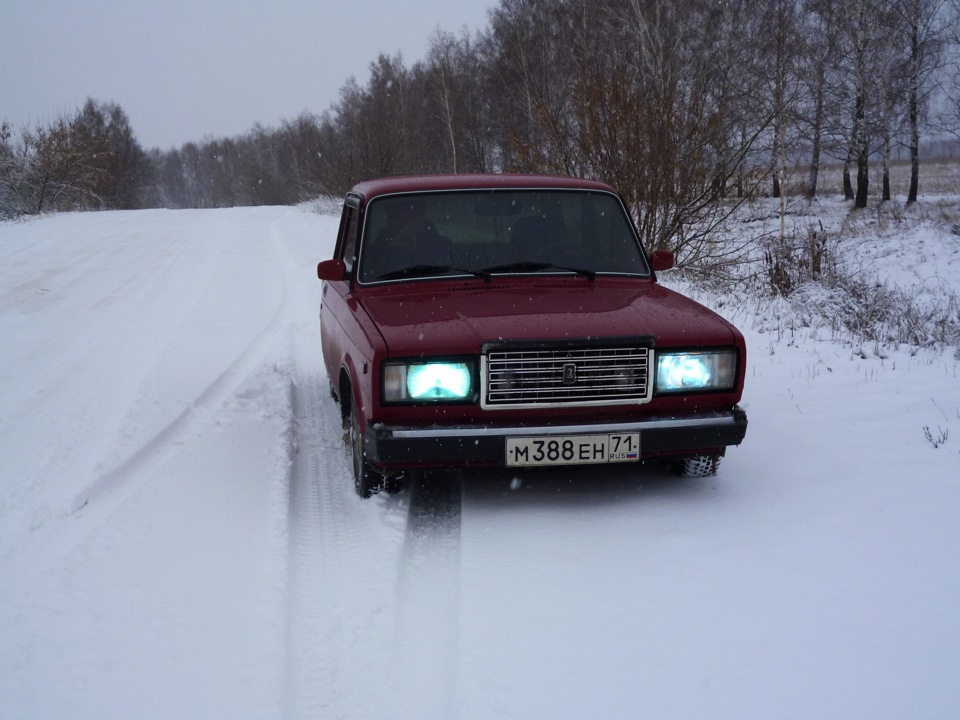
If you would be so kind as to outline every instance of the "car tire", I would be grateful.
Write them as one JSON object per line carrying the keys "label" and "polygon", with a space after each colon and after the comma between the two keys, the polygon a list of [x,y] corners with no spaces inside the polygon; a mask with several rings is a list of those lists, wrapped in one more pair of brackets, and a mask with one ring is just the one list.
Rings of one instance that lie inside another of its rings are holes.
{"label": "car tire", "polygon": [[716,474],[721,458],[708,455],[701,455],[684,458],[678,461],[675,467],[677,474],[683,477],[699,478],[712,476]]}
{"label": "car tire", "polygon": [[406,472],[393,475],[383,478],[383,489],[389,494],[396,494],[402,492],[406,485]]}
{"label": "car tire", "polygon": [[366,459],[364,452],[364,443],[363,434],[355,404],[351,404],[349,427],[349,436],[352,453],[355,488],[358,495],[365,500],[382,489],[384,482],[383,477],[373,469]]}

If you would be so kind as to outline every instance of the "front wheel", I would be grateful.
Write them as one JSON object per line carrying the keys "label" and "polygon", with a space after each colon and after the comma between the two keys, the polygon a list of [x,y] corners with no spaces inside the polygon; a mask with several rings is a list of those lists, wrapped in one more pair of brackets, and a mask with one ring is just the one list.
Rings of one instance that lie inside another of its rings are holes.
{"label": "front wheel", "polygon": [[698,456],[687,457],[677,461],[675,467],[677,474],[683,477],[701,478],[716,475],[721,458],[719,456],[702,455]]}
{"label": "front wheel", "polygon": [[407,478],[405,472],[384,477],[383,482],[383,489],[389,494],[396,494],[402,492],[406,486]]}
{"label": "front wheel", "polygon": [[365,456],[363,430],[361,426],[355,404],[351,408],[349,424],[349,435],[353,459],[353,469],[356,493],[362,498],[369,498],[383,488],[383,478],[368,462]]}

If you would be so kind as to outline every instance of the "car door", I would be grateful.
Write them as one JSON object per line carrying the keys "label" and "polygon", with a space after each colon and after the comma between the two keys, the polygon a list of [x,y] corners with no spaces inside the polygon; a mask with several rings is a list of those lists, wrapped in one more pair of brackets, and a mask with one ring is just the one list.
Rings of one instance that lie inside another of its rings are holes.
{"label": "car door", "polygon": [[356,322],[351,316],[354,311],[347,302],[354,271],[359,228],[359,198],[349,194],[345,201],[340,223],[334,257],[343,260],[346,270],[344,279],[335,281],[324,281],[320,317],[321,338],[324,360],[331,383],[336,390],[340,370],[345,358],[349,353],[348,338],[351,334],[347,328]]}

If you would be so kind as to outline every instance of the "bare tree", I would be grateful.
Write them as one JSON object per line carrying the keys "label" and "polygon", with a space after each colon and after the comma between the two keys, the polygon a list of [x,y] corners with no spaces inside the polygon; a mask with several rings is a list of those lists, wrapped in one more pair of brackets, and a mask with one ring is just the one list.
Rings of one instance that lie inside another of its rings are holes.
{"label": "bare tree", "polygon": [[907,204],[916,202],[919,188],[920,158],[920,136],[931,95],[936,88],[938,77],[944,66],[944,50],[950,28],[949,9],[944,0],[902,0],[893,4],[893,10],[901,36],[901,44],[905,48],[904,77],[906,85],[907,110],[911,167],[911,176]]}
{"label": "bare tree", "polygon": [[938,128],[960,138],[960,0],[950,0],[944,11],[945,19],[944,25],[946,41],[951,52],[946,54],[948,61],[945,65],[944,75],[939,78],[938,83],[943,95],[943,108],[938,114]]}
{"label": "bare tree", "polygon": [[[884,197],[888,197],[891,150],[909,133],[912,163],[910,203],[917,198],[920,142],[933,89],[940,88],[960,134],[960,75],[944,78],[945,43],[957,41],[960,0],[500,0],[489,16],[488,28],[474,38],[437,31],[426,58],[407,70],[400,57],[378,56],[365,86],[348,80],[337,102],[320,116],[305,114],[274,129],[258,126],[236,138],[207,138],[168,152],[143,153],[120,106],[89,100],[79,113],[18,134],[6,125],[0,133],[0,213],[34,212],[52,208],[133,207],[144,203],[195,207],[290,202],[321,192],[338,195],[360,178],[389,174],[455,171],[537,171],[587,175],[612,182],[624,194],[648,246],[675,249],[683,263],[711,253],[710,234],[752,190],[748,182],[772,184],[772,195],[784,196],[788,169],[800,154],[809,153],[808,197],[817,194],[822,154],[846,157],[845,190],[859,208],[867,204],[870,161],[880,152],[884,168]],[[857,166],[856,193],[848,170]]]}
{"label": "bare tree", "polygon": [[22,191],[24,180],[23,174],[24,168],[22,144],[15,141],[13,130],[8,122],[4,121],[0,126],[0,219],[19,217],[26,209],[23,202]]}
{"label": "bare tree", "polygon": [[482,41],[489,66],[490,79],[487,89],[495,138],[498,165],[505,170],[526,170],[541,169],[550,161],[543,154],[541,119],[548,115],[553,116],[560,111],[569,92],[563,69],[569,65],[569,48],[557,43],[551,34],[555,29],[557,16],[564,11],[565,0],[501,0],[499,7],[492,9],[490,16],[490,29]]}
{"label": "bare tree", "polygon": [[743,49],[757,47],[747,42],[735,48],[722,28],[742,24],[748,16],[746,3],[672,2],[611,1],[601,6],[585,2],[567,3],[566,30],[557,32],[574,63],[562,73],[571,85],[568,113],[545,112],[542,120],[549,157],[564,171],[584,173],[610,181],[621,190],[637,219],[640,231],[648,247],[672,249],[684,263],[693,263],[714,250],[709,246],[714,231],[738,204],[723,201],[728,180],[739,175],[762,132],[769,126],[770,116],[760,105],[749,106],[751,75],[743,69],[754,66],[758,60]]}
{"label": "bare tree", "polygon": [[456,54],[456,41],[452,35],[438,31],[432,39],[427,63],[430,71],[434,116],[442,123],[449,154],[449,170],[455,174],[459,170],[457,132],[459,115],[457,108],[459,95]]}
{"label": "bare tree", "polygon": [[98,208],[104,206],[101,191],[108,180],[108,172],[102,165],[102,158],[111,151],[103,140],[75,132],[75,119],[61,116],[48,124],[23,133],[23,166],[21,176],[23,184],[22,190],[29,212],[38,213],[49,210],[72,210]]}
{"label": "bare tree", "polygon": [[[871,124],[872,114],[877,106],[878,84],[881,72],[877,59],[879,49],[885,40],[882,27],[883,7],[888,0],[837,0],[833,13],[838,26],[841,52],[841,62],[847,71],[839,87],[838,100],[849,96],[849,121],[845,133],[847,144],[844,183],[845,194],[849,200],[852,193],[848,169],[855,162],[857,170],[856,192],[853,196],[855,208],[866,208],[869,190],[869,165],[875,126]],[[846,104],[837,102],[837,107]]]}
{"label": "bare tree", "polygon": [[818,0],[807,0],[799,21],[800,29],[798,41],[799,55],[799,77],[803,90],[798,111],[798,119],[802,136],[808,144],[810,156],[808,177],[806,187],[806,197],[811,198],[817,196],[821,163],[824,152],[829,150],[831,145],[830,129],[828,121],[828,99],[834,79],[838,40],[837,24],[832,16],[833,2]]}
{"label": "bare tree", "polygon": [[772,119],[770,150],[770,174],[772,182],[772,197],[781,199],[788,172],[789,137],[796,134],[796,127],[799,123],[800,75],[799,61],[801,56],[802,40],[799,31],[800,9],[796,0],[767,0],[759,11],[761,45],[765,60],[759,82],[766,88],[767,103]]}
{"label": "bare tree", "polygon": [[890,171],[891,157],[894,140],[901,133],[904,105],[901,101],[905,90],[905,70],[903,39],[903,17],[896,11],[897,2],[880,6],[880,26],[885,41],[878,44],[876,55],[876,97],[871,119],[874,126],[881,159],[881,202],[891,201]]}

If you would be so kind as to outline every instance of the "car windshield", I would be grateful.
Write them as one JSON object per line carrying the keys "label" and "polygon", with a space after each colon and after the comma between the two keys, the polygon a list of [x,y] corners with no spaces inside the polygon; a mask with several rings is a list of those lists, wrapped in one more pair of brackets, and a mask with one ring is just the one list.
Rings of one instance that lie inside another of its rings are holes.
{"label": "car windshield", "polygon": [[471,275],[487,279],[497,274],[559,273],[580,275],[592,280],[598,274],[650,275],[639,242],[620,200],[614,194],[598,191],[540,190],[492,190],[484,191],[454,191],[390,195],[372,200],[367,208],[360,253],[358,278],[363,284],[431,277]]}

